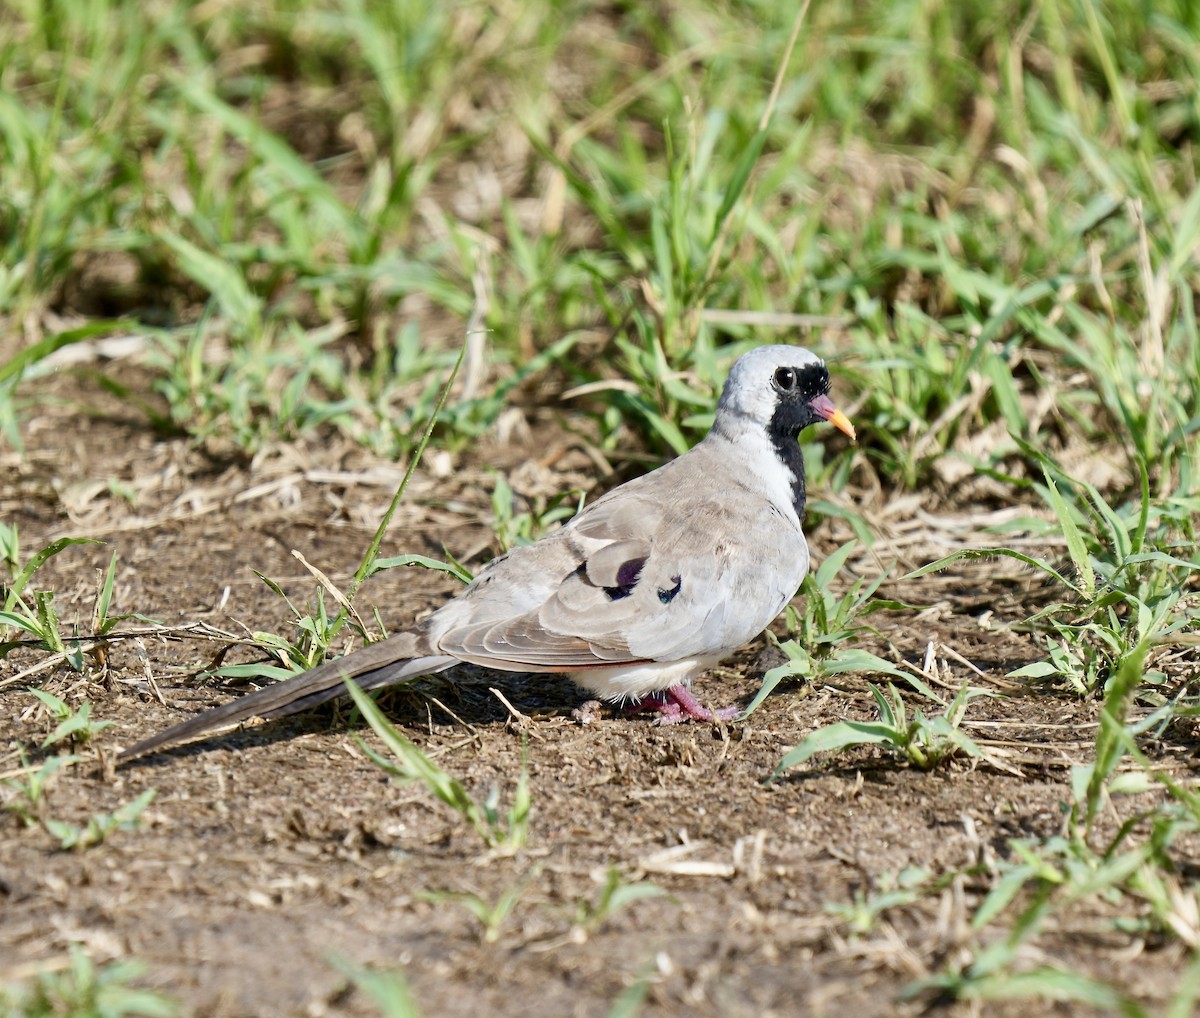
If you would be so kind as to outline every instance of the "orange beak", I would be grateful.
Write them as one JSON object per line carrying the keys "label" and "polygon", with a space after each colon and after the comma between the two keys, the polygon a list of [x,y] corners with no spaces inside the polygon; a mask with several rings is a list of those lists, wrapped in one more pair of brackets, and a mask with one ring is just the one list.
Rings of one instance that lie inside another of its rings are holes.
{"label": "orange beak", "polygon": [[848,417],[825,395],[820,395],[811,401],[810,405],[815,413],[822,418],[828,421],[845,434],[852,440],[856,440],[856,431]]}

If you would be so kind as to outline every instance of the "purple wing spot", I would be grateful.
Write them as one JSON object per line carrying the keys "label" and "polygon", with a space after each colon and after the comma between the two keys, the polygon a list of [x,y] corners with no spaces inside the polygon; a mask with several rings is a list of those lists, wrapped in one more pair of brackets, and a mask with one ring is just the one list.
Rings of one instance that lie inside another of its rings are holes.
{"label": "purple wing spot", "polygon": [[639,579],[646,560],[642,558],[629,560],[622,564],[618,570],[617,577],[617,586],[634,586]]}
{"label": "purple wing spot", "polygon": [[604,588],[610,600],[617,600],[630,596],[640,578],[646,559],[640,558],[629,560],[621,564],[617,572],[616,585]]}

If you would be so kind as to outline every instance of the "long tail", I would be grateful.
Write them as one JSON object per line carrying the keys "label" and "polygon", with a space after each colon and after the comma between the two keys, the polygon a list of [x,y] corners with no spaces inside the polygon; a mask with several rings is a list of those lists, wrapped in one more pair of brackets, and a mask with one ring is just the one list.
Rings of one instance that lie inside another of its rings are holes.
{"label": "long tail", "polygon": [[407,632],[360,649],[348,655],[325,663],[294,678],[275,683],[169,728],[122,751],[117,761],[122,763],[151,752],[179,744],[219,728],[229,727],[255,717],[276,718],[299,712],[345,694],[344,677],[356,678],[360,687],[368,691],[442,670],[456,663],[459,659],[444,655],[411,656],[409,648],[418,645]]}

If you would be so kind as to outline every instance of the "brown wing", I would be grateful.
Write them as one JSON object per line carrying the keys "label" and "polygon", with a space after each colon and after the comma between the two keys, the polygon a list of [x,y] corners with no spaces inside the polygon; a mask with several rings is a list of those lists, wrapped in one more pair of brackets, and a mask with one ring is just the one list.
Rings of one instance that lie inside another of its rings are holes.
{"label": "brown wing", "polygon": [[670,501],[625,488],[619,498],[598,500],[547,543],[515,550],[480,575],[473,588],[446,609],[447,619],[435,627],[440,651],[481,665],[511,670],[565,671],[653,660],[672,660],[726,650],[760,633],[796,589],[758,589],[759,565],[795,551],[795,528],[778,529],[766,505],[732,507],[709,491],[689,497],[685,491],[672,491]]}

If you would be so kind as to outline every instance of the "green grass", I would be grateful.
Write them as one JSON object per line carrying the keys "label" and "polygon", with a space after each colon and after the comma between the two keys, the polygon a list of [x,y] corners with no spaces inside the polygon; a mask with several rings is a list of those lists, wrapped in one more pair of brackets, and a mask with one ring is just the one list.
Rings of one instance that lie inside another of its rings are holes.
{"label": "green grass", "polygon": [[[841,517],[868,546],[874,531],[849,494],[954,493],[961,478],[989,480],[990,501],[1025,508],[1020,532],[1054,540],[1044,555],[1005,543],[947,557],[909,576],[984,555],[1020,560],[1050,591],[1026,606],[1035,652],[1010,678],[1097,701],[1102,723],[1091,760],[1077,774],[1067,839],[1013,847],[1014,865],[974,877],[990,882],[982,926],[1008,920],[1007,937],[923,989],[980,1000],[1007,992],[1135,1010],[1119,991],[1049,969],[1017,972],[1018,951],[1066,902],[1111,892],[1172,937],[1173,833],[1198,822],[1195,795],[1139,750],[1138,736],[1197,712],[1182,664],[1196,634],[1200,333],[1196,313],[1200,208],[1195,152],[1200,126],[1200,8],[1189,0],[1048,0],[1031,8],[898,0],[813,5],[797,28],[793,12],[760,1],[628,8],[609,18],[578,2],[499,5],[278,1],[241,8],[101,0],[60,0],[0,8],[0,324],[0,432],[13,447],[36,408],[32,388],[57,351],[114,332],[145,336],[149,387],[136,387],[103,365],[73,368],[163,429],[248,456],[275,443],[334,434],[412,464],[424,444],[466,450],[534,380],[547,392],[586,387],[570,404],[608,453],[682,451],[704,431],[727,363],[753,343],[806,340],[834,361],[838,397],[852,402],[862,445],[807,449],[814,518]],[[864,649],[873,610],[913,610],[876,597],[877,582],[834,587],[849,550],[832,556],[789,618],[788,663],[768,674],[763,697],[784,677],[900,676],[899,668]],[[11,526],[1,523],[0,654],[31,643],[82,668],[81,640],[63,635],[51,592],[30,586],[38,569],[72,542],[58,540],[26,560]],[[866,738],[930,760],[921,739],[969,753],[959,716],[912,721],[895,689],[876,693],[881,722],[811,737],[783,762]],[[1097,847],[1091,830],[1100,802],[1117,801],[1131,770],[1163,797],[1151,827]],[[291,667],[313,663],[354,615],[296,608],[302,637],[270,648]],[[530,540],[571,501],[521,508],[498,476],[492,506],[503,546]],[[470,395],[443,400],[441,385],[469,328],[488,360]],[[110,636],[113,562],[99,588],[93,637]],[[465,816],[490,844],[513,834],[464,798]],[[866,897],[846,908],[861,926],[886,905]],[[382,565],[375,542],[348,595]],[[82,733],[100,724],[62,705]]]}
{"label": "green grass", "polygon": [[529,836],[531,800],[527,770],[522,770],[511,796],[511,805],[503,814],[499,807],[499,789],[494,788],[482,803],[456,778],[441,767],[389,721],[374,701],[348,678],[346,685],[353,702],[388,751],[387,756],[362,743],[362,748],[372,762],[399,783],[416,783],[422,785],[435,797],[460,815],[494,854],[512,854],[524,849]]}
{"label": "green grass", "polygon": [[179,1013],[179,1007],[169,997],[130,985],[144,973],[145,965],[127,960],[97,967],[90,961],[82,948],[76,945],[71,949],[67,966],[61,970],[49,969],[33,979],[11,986],[0,985],[0,1013],[21,1018],[122,1018],[127,1015],[142,1018],[169,1018]]}
{"label": "green grass", "polygon": [[[437,362],[403,304],[413,294],[462,319],[479,309],[496,360],[512,363],[580,329],[609,332],[616,341],[600,360],[558,362],[581,382],[619,371],[638,391],[610,390],[593,407],[610,433],[636,426],[648,440],[679,449],[702,428],[721,369],[713,350],[774,335],[734,319],[710,325],[706,309],[834,315],[851,326],[838,348],[867,393],[868,452],[887,473],[915,486],[967,431],[995,421],[1029,439],[1023,398],[1066,379],[1044,373],[1049,354],[1094,382],[1069,388],[1044,434],[1075,426],[1173,472],[1200,411],[1186,371],[1139,395],[1167,363],[1200,366],[1186,292],[1200,210],[1179,145],[1196,125],[1191,54],[1178,41],[1196,28],[1188,6],[1163,4],[1146,20],[1137,4],[1051,4],[1029,21],[891,1],[854,17],[822,4],[808,14],[774,105],[767,98],[791,25],[752,5],[730,9],[714,38],[698,38],[688,18],[622,19],[612,38],[574,39],[570,3],[482,16],[471,4],[439,13],[401,4],[384,15],[363,4],[268,8],[205,19],[167,2],[142,13],[114,0],[82,0],[14,14],[2,65],[8,101],[0,105],[0,132],[10,156],[0,308],[37,328],[39,310],[80,304],[69,283],[83,265],[120,267],[104,306],[151,329],[169,421],[204,440],[218,434],[244,446],[334,426],[389,453],[409,449],[436,392],[411,398]],[[540,172],[545,182],[460,213],[442,193],[458,165],[492,165],[499,144],[513,151],[506,169]],[[586,106],[531,85],[570,37],[589,69]],[[614,61],[607,50],[622,43],[693,55],[704,76],[683,59],[644,69]],[[444,409],[446,435],[469,439],[492,421],[500,403]],[[258,46],[263,58],[226,70],[222,53]],[[312,111],[302,122],[274,111],[285,98]],[[481,270],[492,284],[482,309],[470,281]],[[451,113],[465,102],[479,107],[464,131]],[[689,369],[695,381],[662,379],[665,367]],[[1002,440],[984,466],[1018,454]],[[54,45],[89,56],[64,61]]]}

